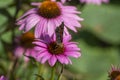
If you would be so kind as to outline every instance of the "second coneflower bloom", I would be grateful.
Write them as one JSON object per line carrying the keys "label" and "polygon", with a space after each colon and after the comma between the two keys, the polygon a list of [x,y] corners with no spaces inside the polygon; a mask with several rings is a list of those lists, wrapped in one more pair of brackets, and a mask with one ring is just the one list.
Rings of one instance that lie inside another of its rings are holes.
{"label": "second coneflower bloom", "polygon": [[56,62],[60,62],[62,64],[70,64],[72,63],[70,59],[69,58],[69,57],[73,57],[77,58],[81,56],[80,49],[75,42],[71,42],[70,39],[71,41],[71,36],[69,35],[63,37],[63,41],[61,45],[58,45],[56,41],[55,37],[52,36],[51,38],[49,35],[44,35],[43,38],[43,40],[39,39],[36,39],[38,40],[33,43],[37,46],[35,48],[38,52],[36,56],[36,60],[42,63],[42,64],[46,62],[47,60],[48,62],[50,65],[50,66],[54,66]]}
{"label": "second coneflower bloom", "polygon": [[80,0],[81,3],[92,4],[101,5],[103,3],[108,3],[110,1],[108,0]]}
{"label": "second coneflower bloom", "polygon": [[0,80],[8,80],[3,76],[2,77],[1,75]]}
{"label": "second coneflower bloom", "polygon": [[113,66],[112,65],[111,71],[109,73],[109,79],[112,80],[120,80],[120,68]]}
{"label": "second coneflower bloom", "polygon": [[36,52],[34,48],[35,45],[31,43],[34,41],[34,37],[35,38],[33,33],[29,32],[22,34],[21,36],[17,37],[15,41],[16,41],[16,47],[14,51],[14,53],[16,57],[20,57],[24,55],[25,56],[25,60],[26,62],[30,59],[27,57],[33,56],[31,57],[35,57]]}
{"label": "second coneflower bloom", "polygon": [[17,24],[20,25],[19,29],[22,30],[24,30],[26,32],[30,30],[34,27],[35,27],[35,37],[40,37],[42,33],[47,33],[51,36],[55,31],[56,27],[58,27],[63,21],[65,25],[64,33],[65,31],[65,34],[69,34],[68,33],[67,27],[68,28],[76,32],[77,32],[76,27],[81,27],[81,25],[79,21],[80,21],[84,20],[77,15],[77,14],[81,14],[79,13],[81,12],[77,11],[77,8],[73,6],[65,6],[63,5],[59,2],[52,1],[48,0],[46,0],[40,3],[33,3],[31,4],[38,7],[36,8],[34,8],[30,10],[26,13],[19,19],[17,20]]}

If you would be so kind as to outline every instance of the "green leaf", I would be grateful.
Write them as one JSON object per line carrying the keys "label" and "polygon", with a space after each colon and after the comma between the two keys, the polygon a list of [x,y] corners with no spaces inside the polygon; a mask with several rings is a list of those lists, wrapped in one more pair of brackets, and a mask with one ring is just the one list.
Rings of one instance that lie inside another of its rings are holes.
{"label": "green leaf", "polygon": [[[83,25],[84,27],[83,28],[88,30],[95,34],[97,36],[102,40],[111,44],[116,44],[114,45],[120,44],[120,23],[119,25],[120,19],[120,6],[108,5],[94,6],[96,5],[89,5],[85,6],[81,16],[84,18]],[[78,7],[79,9],[81,8],[79,7]]]}
{"label": "green leaf", "polygon": [[81,80],[107,80],[108,78],[108,70],[110,69],[111,65],[111,64],[115,64],[118,65],[119,63],[119,49],[115,47],[110,47],[102,48],[98,46],[93,47],[87,44],[82,40],[77,40],[78,43],[79,41],[79,46],[81,49],[81,57],[77,59],[72,58],[72,60],[73,64],[68,66],[69,70],[73,72],[83,76]]}
{"label": "green leaf", "polygon": [[7,32],[1,36],[2,40],[3,40],[8,43],[11,43],[12,41],[12,35],[11,37],[12,33],[10,30],[9,32]]}
{"label": "green leaf", "polygon": [[0,0],[0,7],[5,7],[14,1],[12,0]]}
{"label": "green leaf", "polygon": [[40,80],[44,80],[44,79],[41,75],[37,74],[35,74],[36,76],[40,78]]}

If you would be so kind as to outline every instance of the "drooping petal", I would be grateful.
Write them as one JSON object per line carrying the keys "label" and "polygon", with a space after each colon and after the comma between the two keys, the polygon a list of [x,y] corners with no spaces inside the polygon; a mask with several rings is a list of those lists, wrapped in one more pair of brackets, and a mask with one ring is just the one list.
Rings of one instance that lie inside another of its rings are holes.
{"label": "drooping petal", "polygon": [[18,19],[17,20],[17,21],[23,18],[28,15],[35,13],[37,13],[38,8],[37,10],[37,8],[32,8],[34,9],[31,9],[28,11],[22,16]]}
{"label": "drooping petal", "polygon": [[77,31],[74,26],[70,25],[73,23],[69,23],[69,19],[65,17],[61,18],[64,20],[64,23],[66,26],[67,27],[72,30],[72,31],[77,32]]}
{"label": "drooping petal", "polygon": [[17,47],[14,51],[16,57],[21,57],[22,56],[24,52],[24,48],[20,47]]}
{"label": "drooping petal", "polygon": [[80,52],[65,52],[64,54],[68,56],[74,57],[77,58],[81,56]]}
{"label": "drooping petal", "polygon": [[49,53],[46,51],[41,51],[37,53],[37,58],[39,58],[39,59],[43,57]]}
{"label": "drooping petal", "polygon": [[56,56],[54,55],[52,55],[48,61],[51,66],[54,66],[57,60]]}
{"label": "drooping petal", "polygon": [[92,4],[101,5],[103,1],[103,3],[108,3],[110,1],[108,0],[80,0],[81,3]]}
{"label": "drooping petal", "polygon": [[44,47],[38,46],[36,46],[33,48],[37,51],[42,50],[43,51],[44,50],[48,50]]}
{"label": "drooping petal", "polygon": [[48,31],[47,29],[49,35],[52,36],[55,31],[55,25],[53,20],[48,20],[48,26],[47,24],[48,29],[47,27]]}
{"label": "drooping petal", "polygon": [[58,55],[56,56],[59,62],[63,64],[68,64],[69,62],[69,61],[66,57],[65,55]]}
{"label": "drooping petal", "polygon": [[32,28],[40,21],[40,17],[37,15],[33,14],[29,16],[26,21],[25,31],[27,32],[28,31]]}
{"label": "drooping petal", "polygon": [[37,2],[32,2],[31,5],[34,6],[38,6],[38,7],[42,4]]}
{"label": "drooping petal", "polygon": [[22,24],[19,28],[19,30],[24,30],[25,24],[26,23]]}
{"label": "drooping petal", "polygon": [[38,41],[32,43],[35,44],[41,47],[46,48],[47,48],[47,45],[45,43]]}
{"label": "drooping petal", "polygon": [[40,19],[40,20],[35,28],[35,36],[36,38],[40,38],[43,33],[45,33],[46,26],[47,24],[46,25],[47,21],[47,20],[42,18],[41,16]]}
{"label": "drooping petal", "polygon": [[76,47],[66,47],[66,49],[65,47],[66,51],[80,51],[80,48]]}
{"label": "drooping petal", "polygon": [[52,55],[51,55],[48,53],[42,57],[41,62],[42,64],[46,62],[48,60],[49,60]]}
{"label": "drooping petal", "polygon": [[71,39],[71,35],[67,35],[67,36],[64,37],[66,38],[63,38],[63,43],[69,42]]}

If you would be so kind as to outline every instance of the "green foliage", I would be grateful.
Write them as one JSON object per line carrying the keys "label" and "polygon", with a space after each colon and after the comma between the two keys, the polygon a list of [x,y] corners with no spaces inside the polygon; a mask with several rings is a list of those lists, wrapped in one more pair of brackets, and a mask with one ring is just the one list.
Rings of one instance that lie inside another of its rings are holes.
{"label": "green foliage", "polygon": [[92,32],[90,33],[93,33],[102,40],[108,43],[116,45],[120,44],[120,35],[119,37],[120,31],[120,23],[119,25],[120,17],[120,13],[119,15],[120,11],[120,6],[110,5],[94,6],[96,5],[87,5],[89,6],[85,6],[83,11],[82,14],[83,18],[84,16],[83,27],[86,29],[90,31]]}
{"label": "green foliage", "polygon": [[6,7],[11,3],[13,3],[13,0],[0,0],[0,7]]}

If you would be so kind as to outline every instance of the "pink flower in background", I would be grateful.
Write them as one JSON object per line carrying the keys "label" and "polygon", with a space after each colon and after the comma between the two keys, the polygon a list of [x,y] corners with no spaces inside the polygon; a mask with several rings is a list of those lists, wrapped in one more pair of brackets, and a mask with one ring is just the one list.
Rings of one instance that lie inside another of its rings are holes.
{"label": "pink flower in background", "polygon": [[57,43],[55,37],[51,36],[53,37],[49,37],[49,35],[44,35],[43,40],[39,39],[38,39],[33,43],[36,45],[35,48],[38,52],[36,58],[36,60],[42,63],[43,65],[47,60],[50,66],[54,66],[57,61],[61,63],[62,64],[72,64],[71,59],[70,61],[69,57],[73,57],[77,58],[81,56],[81,53],[78,51],[80,51],[80,47],[79,49],[75,42],[70,42],[71,38],[71,36],[69,35],[63,37],[63,41],[61,45],[57,45]]}
{"label": "pink flower in background", "polygon": [[110,1],[108,0],[80,0],[80,2],[88,4],[92,4],[101,5],[103,1],[103,3],[108,3]]}
{"label": "pink flower in background", "polygon": [[81,12],[77,11],[77,8],[73,6],[63,6],[60,2],[48,1],[44,1],[41,3],[33,3],[31,4],[38,7],[36,8],[34,8],[30,10],[26,13],[19,19],[17,20],[17,24],[20,25],[20,28],[18,29],[23,30],[26,32],[30,30],[34,27],[35,27],[35,36],[36,38],[40,37],[42,33],[47,33],[51,36],[55,31],[56,27],[58,27],[63,21],[65,25],[64,33],[65,31],[65,34],[69,34],[68,33],[67,27],[68,28],[74,31],[75,32],[77,32],[76,27],[80,28],[81,27],[81,23],[80,25],[79,21],[83,21],[84,20],[77,15],[77,14],[81,14],[79,13]]}
{"label": "pink flower in background", "polygon": [[[65,3],[67,0],[62,0],[60,1],[63,3]],[[53,1],[58,1],[56,0],[50,0]],[[72,1],[70,0],[68,0],[68,1]]]}
{"label": "pink flower in background", "polygon": [[3,76],[2,77],[1,75],[0,80],[8,80]]}
{"label": "pink flower in background", "polygon": [[110,80],[120,80],[120,68],[116,67],[112,65],[112,67],[110,71],[109,72],[109,76]]}
{"label": "pink flower in background", "polygon": [[[21,34],[23,35],[16,39],[16,41],[17,45],[14,51],[16,57],[22,57],[23,55],[28,56],[36,57],[35,56],[36,52],[35,53],[34,47],[35,45],[31,43],[34,41],[34,37],[33,33],[28,32],[23,34]],[[30,59],[28,57],[24,57],[26,62]]]}

